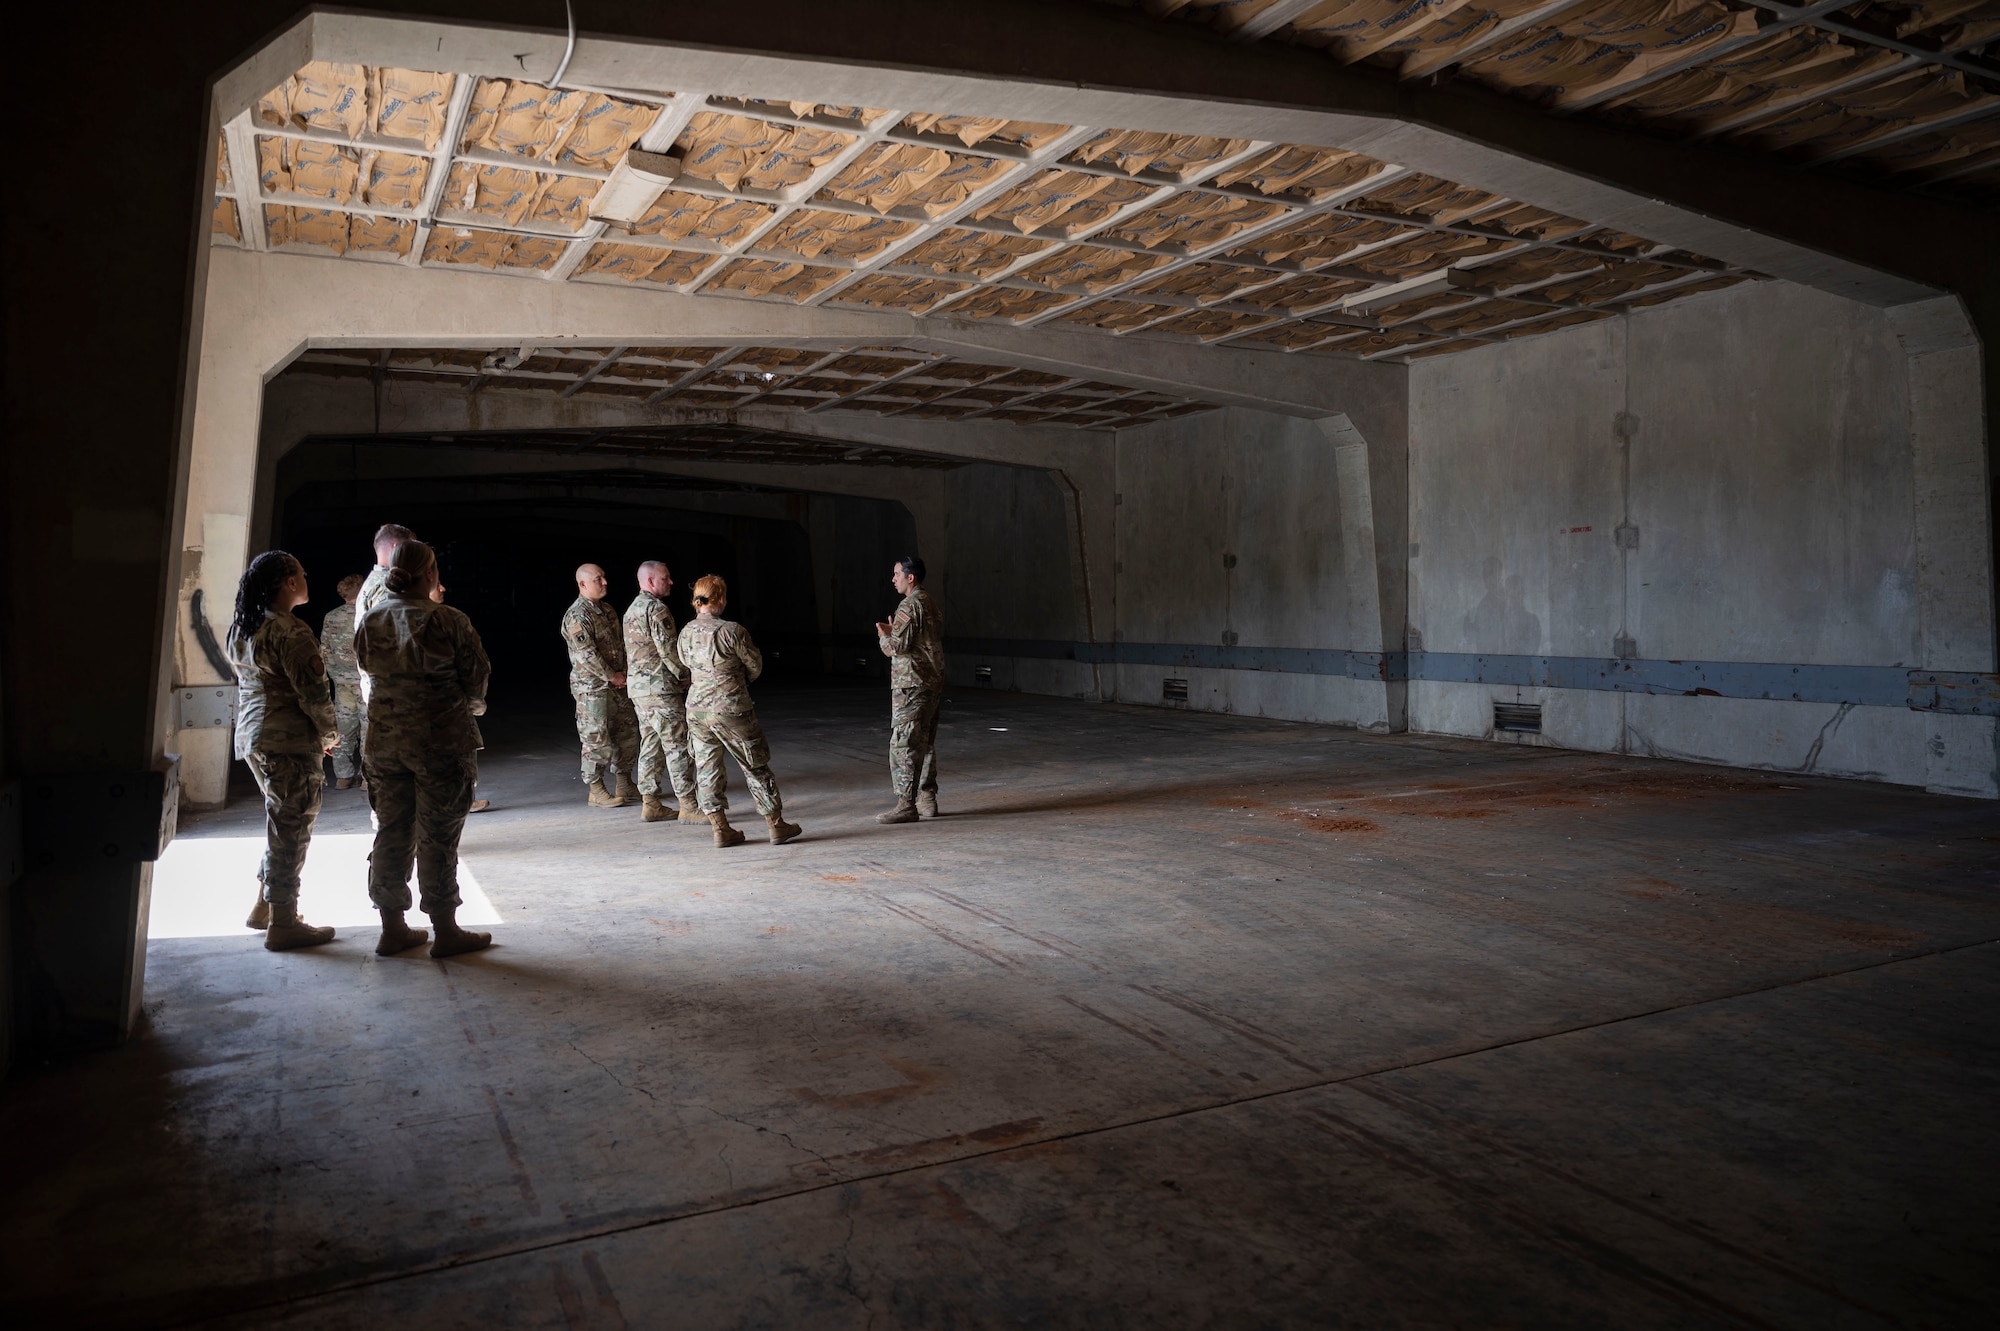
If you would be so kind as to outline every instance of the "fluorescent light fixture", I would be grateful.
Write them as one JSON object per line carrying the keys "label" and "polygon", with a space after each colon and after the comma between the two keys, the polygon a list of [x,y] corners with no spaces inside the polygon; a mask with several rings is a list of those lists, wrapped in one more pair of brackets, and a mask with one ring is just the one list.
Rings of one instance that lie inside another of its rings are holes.
{"label": "fluorescent light fixture", "polygon": [[680,175],[681,161],[675,157],[632,149],[614,166],[610,178],[603,183],[590,204],[589,215],[594,219],[630,226],[644,216],[661,194]]}
{"label": "fluorescent light fixture", "polygon": [[1447,269],[1425,273],[1395,284],[1352,295],[1342,302],[1341,308],[1351,313],[1371,310],[1451,289],[1455,285]]}

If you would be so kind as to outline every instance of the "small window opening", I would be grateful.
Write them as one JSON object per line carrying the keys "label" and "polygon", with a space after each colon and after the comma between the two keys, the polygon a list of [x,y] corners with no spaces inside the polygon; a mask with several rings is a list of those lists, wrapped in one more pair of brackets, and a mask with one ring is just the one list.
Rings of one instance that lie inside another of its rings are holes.
{"label": "small window opening", "polygon": [[977,684],[988,686],[992,684],[993,674],[992,667],[985,665],[975,667],[975,680]]}
{"label": "small window opening", "polygon": [[1494,730],[1501,732],[1538,734],[1542,733],[1542,705],[1537,703],[1503,702],[1495,701],[1494,706]]}
{"label": "small window opening", "polygon": [[1187,679],[1173,678],[1165,678],[1162,682],[1162,701],[1170,701],[1185,702],[1189,699],[1188,683]]}

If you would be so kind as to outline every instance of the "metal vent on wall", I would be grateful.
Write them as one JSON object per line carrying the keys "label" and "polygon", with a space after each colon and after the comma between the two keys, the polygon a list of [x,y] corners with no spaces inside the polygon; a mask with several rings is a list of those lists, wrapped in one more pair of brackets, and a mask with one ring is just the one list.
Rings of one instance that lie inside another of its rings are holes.
{"label": "metal vent on wall", "polygon": [[975,680],[978,685],[991,686],[993,678],[992,667],[985,665],[975,667]]}
{"label": "metal vent on wall", "polygon": [[1494,715],[1493,724],[1495,731],[1537,734],[1542,733],[1542,705],[1538,703],[1496,702],[1494,704]]}
{"label": "metal vent on wall", "polygon": [[1189,699],[1188,683],[1187,679],[1165,678],[1162,682],[1162,701],[1169,701],[1185,702]]}

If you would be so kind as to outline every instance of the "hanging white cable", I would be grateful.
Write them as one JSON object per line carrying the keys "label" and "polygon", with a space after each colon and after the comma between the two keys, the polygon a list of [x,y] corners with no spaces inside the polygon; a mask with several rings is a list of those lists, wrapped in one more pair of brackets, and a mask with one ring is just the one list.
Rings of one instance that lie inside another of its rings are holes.
{"label": "hanging white cable", "polygon": [[559,87],[574,52],[576,41],[576,26],[573,7],[570,0],[565,0],[565,6],[568,29],[567,41],[562,58],[550,81],[550,87]]}

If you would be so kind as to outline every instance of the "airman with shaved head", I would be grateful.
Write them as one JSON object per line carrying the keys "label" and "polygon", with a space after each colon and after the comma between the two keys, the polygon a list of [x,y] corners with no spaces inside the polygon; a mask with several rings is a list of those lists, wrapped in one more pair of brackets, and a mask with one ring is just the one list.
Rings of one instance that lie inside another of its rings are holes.
{"label": "airman with shaved head", "polygon": [[571,660],[570,687],[576,706],[576,720],[581,749],[582,776],[589,788],[588,803],[594,807],[618,807],[632,803],[629,792],[636,778],[639,730],[636,715],[625,689],[627,661],[621,619],[606,599],[610,585],[601,567],[586,563],[575,571],[579,595],[562,617],[561,632]]}
{"label": "airman with shaved head", "polygon": [[[629,675],[628,691],[639,722],[640,742],[637,776],[646,822],[676,817],[680,822],[708,823],[699,805],[686,721],[686,694],[690,678],[677,650],[678,627],[665,599],[674,584],[666,563],[652,559],[638,566],[639,592],[623,616]],[[677,801],[677,809],[671,814],[664,803],[662,785],[663,772]]]}
{"label": "airman with shaved head", "polygon": [[[375,562],[357,592],[352,613],[354,623],[358,625],[360,618],[388,595],[386,584],[391,557],[398,544],[418,539],[409,528],[396,523],[385,523],[379,527],[372,539]],[[363,671],[359,679],[359,688],[364,708],[372,690],[372,680]]]}

